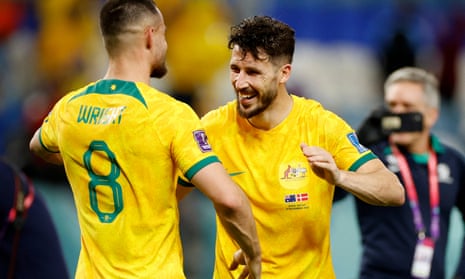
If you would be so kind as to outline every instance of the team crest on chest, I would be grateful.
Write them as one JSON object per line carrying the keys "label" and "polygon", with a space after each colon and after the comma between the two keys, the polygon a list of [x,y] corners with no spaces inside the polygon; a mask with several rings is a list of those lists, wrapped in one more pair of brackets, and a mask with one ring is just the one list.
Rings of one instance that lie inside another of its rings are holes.
{"label": "team crest on chest", "polygon": [[279,168],[278,174],[280,183],[282,187],[289,189],[296,189],[302,187],[308,183],[308,164],[305,162],[290,162],[286,163],[282,163]]}

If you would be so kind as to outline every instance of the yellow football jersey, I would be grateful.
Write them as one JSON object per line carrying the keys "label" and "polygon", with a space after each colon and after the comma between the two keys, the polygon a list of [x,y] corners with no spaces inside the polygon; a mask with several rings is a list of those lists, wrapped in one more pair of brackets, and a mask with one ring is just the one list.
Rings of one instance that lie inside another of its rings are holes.
{"label": "yellow football jersey", "polygon": [[74,196],[81,232],[81,250],[75,278],[184,278],[182,251],[178,225],[179,220],[177,202],[175,197],[176,171],[178,167],[189,180],[203,167],[218,160],[207,141],[198,117],[189,106],[145,84],[115,80],[100,80],[65,96],[57,103],[43,123],[40,132],[40,142],[48,151],[61,153],[66,171]]}
{"label": "yellow football jersey", "polygon": [[[352,128],[335,114],[324,109],[318,102],[293,96],[294,105],[290,115],[281,123],[273,129],[266,131],[255,128],[237,114],[236,100],[209,113],[202,118],[211,145],[231,176],[242,188],[249,198],[257,224],[257,229],[262,249],[263,278],[287,278],[326,279],[335,278],[330,251],[330,217],[335,186],[328,183],[314,174],[300,148],[300,143],[306,143],[311,146],[318,146],[330,151],[340,169],[355,170],[365,162],[376,157],[371,152],[360,144]],[[232,272],[228,270],[234,252],[239,248],[229,237],[219,221],[218,223],[214,277],[219,279],[238,278],[240,270]]]}

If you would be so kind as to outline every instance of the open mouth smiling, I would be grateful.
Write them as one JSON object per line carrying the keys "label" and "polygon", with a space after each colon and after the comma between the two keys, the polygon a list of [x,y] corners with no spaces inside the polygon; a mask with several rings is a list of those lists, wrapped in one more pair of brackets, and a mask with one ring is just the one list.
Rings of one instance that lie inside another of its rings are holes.
{"label": "open mouth smiling", "polygon": [[247,94],[239,93],[238,95],[240,100],[245,100],[243,99],[249,100],[257,96],[257,94]]}

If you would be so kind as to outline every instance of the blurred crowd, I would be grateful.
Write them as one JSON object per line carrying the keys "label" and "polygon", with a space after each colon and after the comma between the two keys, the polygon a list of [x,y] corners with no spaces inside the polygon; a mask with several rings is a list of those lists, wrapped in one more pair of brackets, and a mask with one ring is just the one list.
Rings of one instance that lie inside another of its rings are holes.
{"label": "blurred crowd", "polygon": [[[464,113],[457,104],[465,103],[464,55],[465,17],[463,1],[442,1],[386,0],[373,2],[364,0],[290,1],[187,0],[160,0],[156,2],[163,11],[168,28],[167,37],[169,46],[168,57],[169,73],[165,79],[153,83],[182,101],[189,102],[200,115],[234,98],[227,78],[229,52],[226,43],[229,26],[241,18],[255,14],[269,14],[286,22],[295,28],[298,39],[291,85],[295,94],[316,98],[329,108],[346,117],[351,124],[357,125],[363,116],[358,108],[368,110],[380,102],[382,79],[399,66],[416,65],[436,73],[440,79],[446,116],[463,118]],[[58,98],[70,90],[102,76],[107,61],[98,34],[98,7],[102,1],[88,0],[0,0],[0,7],[0,144],[0,153],[15,160],[21,167],[29,167],[30,172],[43,175],[48,172],[33,172],[37,163],[29,156],[25,147],[26,141]],[[445,121],[444,128],[456,132],[463,138],[464,121]],[[451,139],[458,142],[462,139]]]}
{"label": "blurred crowd", "polygon": [[[296,29],[297,42],[292,79],[289,84],[293,93],[317,99],[324,105],[342,116],[355,128],[370,111],[381,103],[383,79],[391,72],[402,66],[419,66],[431,71],[439,77],[444,108],[436,131],[460,150],[465,150],[465,3],[459,0],[330,0],[291,0],[287,1],[267,0],[157,0],[157,4],[163,12],[167,26],[168,54],[168,75],[162,80],[153,80],[155,86],[192,105],[199,115],[235,98],[228,79],[229,51],[226,44],[230,25],[242,18],[256,14],[267,14],[285,21]],[[0,0],[0,154],[14,162],[35,179],[65,182],[64,170],[43,163],[30,155],[27,145],[30,138],[56,100],[67,92],[103,76],[107,62],[98,31],[98,7],[104,0]],[[185,232],[186,235],[198,233],[209,234],[210,230]],[[195,206],[196,199],[185,206]]]}

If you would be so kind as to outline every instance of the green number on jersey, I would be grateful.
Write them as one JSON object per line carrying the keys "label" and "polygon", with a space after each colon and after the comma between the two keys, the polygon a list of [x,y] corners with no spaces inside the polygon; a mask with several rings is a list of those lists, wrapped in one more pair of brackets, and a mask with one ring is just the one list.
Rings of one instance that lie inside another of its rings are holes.
{"label": "green number on jersey", "polygon": [[[113,152],[112,152],[104,141],[93,141],[83,156],[85,166],[91,179],[89,183],[90,202],[92,208],[99,218],[102,223],[111,223],[121,211],[123,207],[122,187],[116,180],[120,174],[120,169]],[[114,208],[114,212],[103,212],[99,209],[96,187],[110,187],[113,194]],[[105,153],[109,160],[108,160],[111,164],[110,173],[107,175],[100,175],[94,172],[91,163],[91,157],[94,152],[101,152]]]}

